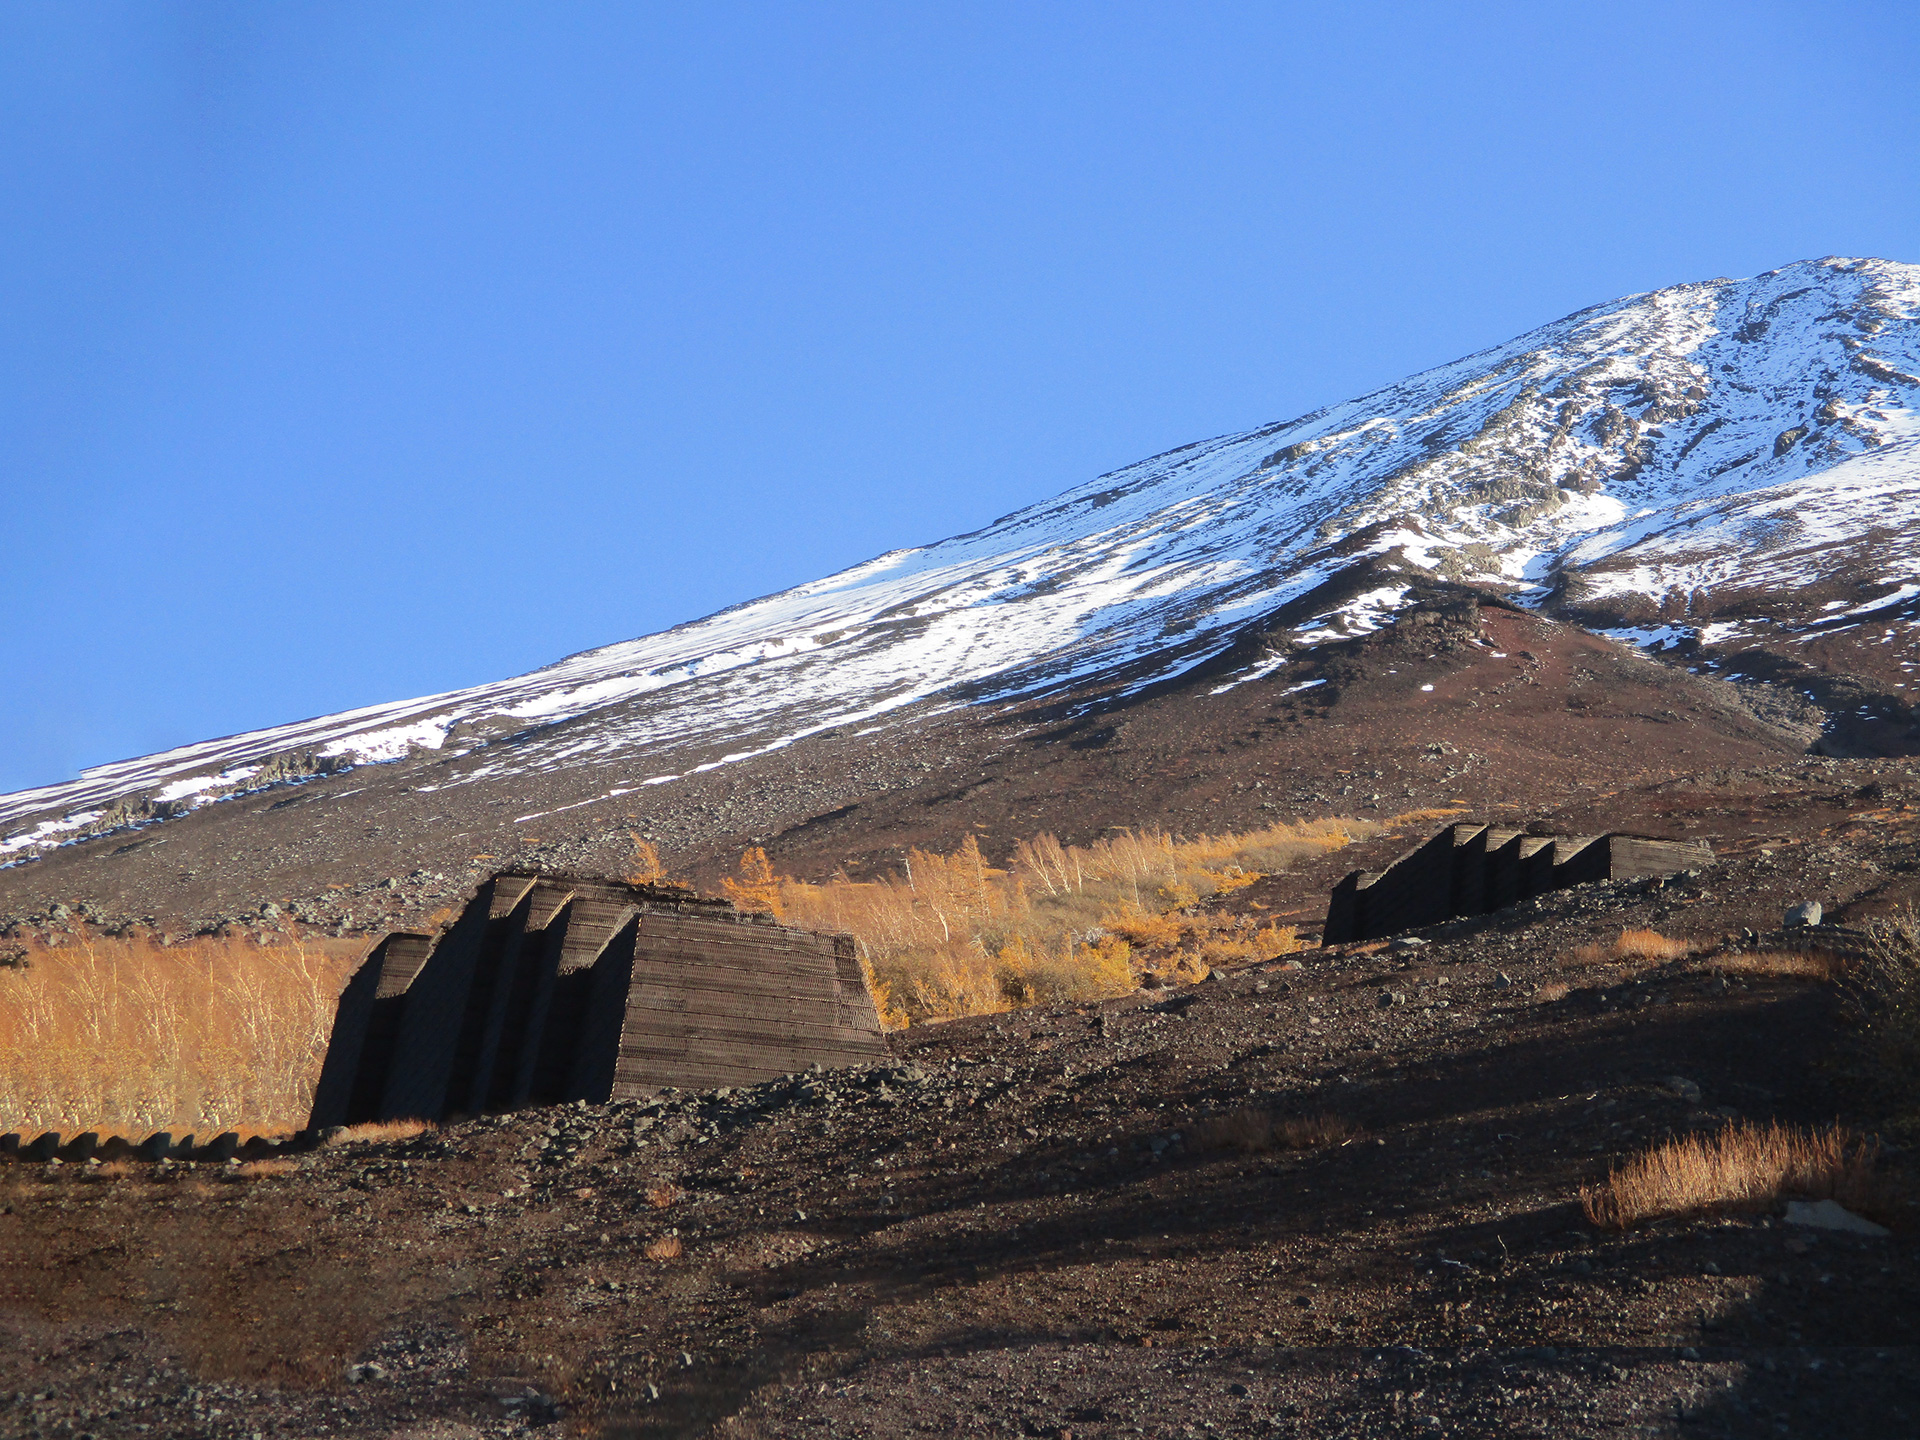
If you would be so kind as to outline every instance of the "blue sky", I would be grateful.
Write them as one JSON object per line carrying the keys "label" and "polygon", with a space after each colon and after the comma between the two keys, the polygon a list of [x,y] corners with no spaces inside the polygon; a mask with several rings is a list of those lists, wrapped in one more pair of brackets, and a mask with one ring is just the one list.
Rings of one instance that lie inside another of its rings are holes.
{"label": "blue sky", "polygon": [[1834,253],[1920,259],[1920,7],[1904,4],[877,5],[94,4],[12,2],[0,11],[0,537],[1,791],[68,777],[80,767],[279,721],[499,678],[961,530],[1150,453],[1336,401],[1616,295]]}

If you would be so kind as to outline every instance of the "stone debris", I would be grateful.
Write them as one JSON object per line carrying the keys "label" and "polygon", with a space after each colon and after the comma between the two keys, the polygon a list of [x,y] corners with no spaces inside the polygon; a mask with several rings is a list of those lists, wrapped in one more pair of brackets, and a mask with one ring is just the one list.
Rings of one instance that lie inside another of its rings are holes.
{"label": "stone debris", "polygon": [[1854,1213],[1830,1198],[1817,1201],[1789,1201],[1786,1207],[1786,1223],[1864,1236],[1883,1237],[1891,1233],[1887,1228]]}

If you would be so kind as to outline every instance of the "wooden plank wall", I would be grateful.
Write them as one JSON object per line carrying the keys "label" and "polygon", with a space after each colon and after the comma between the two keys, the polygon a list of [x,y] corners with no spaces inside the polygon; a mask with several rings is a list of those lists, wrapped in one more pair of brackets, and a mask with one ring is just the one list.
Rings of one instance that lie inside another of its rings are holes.
{"label": "wooden plank wall", "polygon": [[603,1103],[612,1096],[640,926],[643,922],[640,913],[630,905],[621,911],[614,929],[591,965],[583,1017],[574,1038],[572,1064],[557,1099]]}
{"label": "wooden plank wall", "polygon": [[691,916],[644,913],[635,933],[631,981],[612,1088],[614,1098],[638,1096],[658,1087],[702,1088],[750,1083],[819,1065],[836,1066],[881,1059],[888,1053],[875,1010],[850,948],[836,945],[834,937],[771,926]]}
{"label": "wooden plank wall", "polygon": [[1470,825],[1450,825],[1412,852],[1392,863],[1366,891],[1366,938],[1437,923],[1450,917],[1455,886],[1455,852],[1483,828]]}

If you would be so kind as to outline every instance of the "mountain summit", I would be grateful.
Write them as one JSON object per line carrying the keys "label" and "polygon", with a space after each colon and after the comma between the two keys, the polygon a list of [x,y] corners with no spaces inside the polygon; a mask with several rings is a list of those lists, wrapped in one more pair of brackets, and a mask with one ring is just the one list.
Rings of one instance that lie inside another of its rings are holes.
{"label": "mountain summit", "polygon": [[1184,684],[1202,700],[1263,680],[1316,651],[1376,631],[1441,587],[1462,588],[1683,661],[1692,670],[1784,685],[1824,706],[1827,745],[1903,753],[1914,748],[1907,689],[1920,569],[1920,266],[1827,257],[1744,279],[1687,284],[1594,306],[1493,348],[1296,419],[1185,446],[1098,478],[964,536],[906,550],[655,635],[588,651],[508,681],[313,719],[90,769],[78,779],[0,798],[0,854],[19,862],[90,834],[177,815],[265,787],[394,760],[416,808],[443,791],[477,788],[508,809],[547,812],[608,802],[641,819],[680,784],[829,733],[876,732],[942,715],[1081,714]]}

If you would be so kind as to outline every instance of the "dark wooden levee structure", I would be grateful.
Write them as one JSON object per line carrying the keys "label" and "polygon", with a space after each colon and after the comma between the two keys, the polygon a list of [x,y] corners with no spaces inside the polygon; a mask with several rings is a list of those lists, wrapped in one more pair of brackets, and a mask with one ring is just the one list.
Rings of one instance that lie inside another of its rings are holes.
{"label": "dark wooden levee structure", "polygon": [[702,1088],[751,1083],[818,1065],[833,1067],[882,1059],[888,1051],[851,937],[796,930],[678,887],[565,875],[503,872],[482,883],[460,917],[437,936],[397,931],[378,941],[342,993],[309,1124],[314,1128],[395,1118],[429,1119],[577,1100],[599,1103],[667,1087]]}
{"label": "dark wooden levee structure", "polygon": [[1458,918],[1491,913],[1530,897],[1592,881],[1668,875],[1713,864],[1714,853],[1708,844],[1619,834],[1591,836],[1542,835],[1516,828],[1464,823],[1451,825],[1380,872],[1352,871],[1333,889],[1322,944],[1373,939]]}

